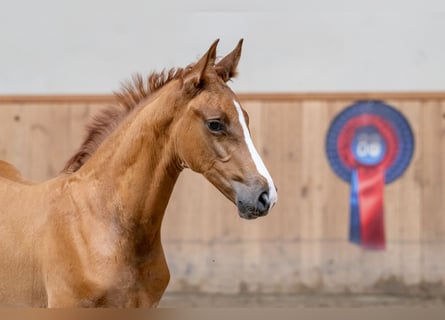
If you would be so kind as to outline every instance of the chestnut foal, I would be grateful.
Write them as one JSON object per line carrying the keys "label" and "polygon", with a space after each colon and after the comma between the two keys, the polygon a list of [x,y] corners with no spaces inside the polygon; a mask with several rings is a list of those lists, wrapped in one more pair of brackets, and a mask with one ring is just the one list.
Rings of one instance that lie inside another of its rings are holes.
{"label": "chestnut foal", "polygon": [[67,164],[64,172],[52,179],[41,183],[27,182],[10,164],[0,162],[0,302],[6,304],[46,307],[93,307],[100,306],[130,307],[157,306],[169,281],[169,271],[165,260],[160,236],[161,222],[176,180],[183,169],[188,168],[203,175],[230,200],[235,203],[242,218],[251,219],[266,215],[277,199],[275,186],[250,137],[247,116],[236,96],[225,83],[236,74],[242,42],[228,55],[215,64],[217,40],[198,62],[183,69],[173,69],[169,72],[151,75],[146,83],[138,76],[117,95],[118,105],[104,111],[92,123],[87,139]]}

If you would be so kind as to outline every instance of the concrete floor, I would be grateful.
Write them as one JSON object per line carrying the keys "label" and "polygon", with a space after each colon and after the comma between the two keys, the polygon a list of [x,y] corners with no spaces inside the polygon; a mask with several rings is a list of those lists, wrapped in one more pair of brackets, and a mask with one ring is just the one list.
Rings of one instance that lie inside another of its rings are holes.
{"label": "concrete floor", "polygon": [[279,295],[273,294],[251,295],[242,294],[236,295],[208,294],[186,293],[166,293],[161,301],[159,307],[164,308],[265,308],[284,308],[307,307],[311,308],[336,307],[344,308],[353,307],[380,307],[384,306],[399,307],[417,306],[420,307],[445,307],[445,297],[407,297],[387,295],[321,295],[317,294],[303,295]]}

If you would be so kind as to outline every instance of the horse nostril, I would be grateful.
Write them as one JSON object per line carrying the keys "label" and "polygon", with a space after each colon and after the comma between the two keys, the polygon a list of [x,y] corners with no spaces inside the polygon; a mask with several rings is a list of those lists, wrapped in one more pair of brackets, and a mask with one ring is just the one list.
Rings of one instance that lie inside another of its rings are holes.
{"label": "horse nostril", "polygon": [[262,192],[258,200],[258,206],[260,210],[260,211],[264,211],[268,210],[270,205],[268,192]]}

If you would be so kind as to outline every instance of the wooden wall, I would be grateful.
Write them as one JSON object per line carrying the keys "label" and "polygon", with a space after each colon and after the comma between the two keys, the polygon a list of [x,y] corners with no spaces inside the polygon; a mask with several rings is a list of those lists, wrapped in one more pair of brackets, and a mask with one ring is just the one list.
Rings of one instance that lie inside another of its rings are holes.
{"label": "wooden wall", "polygon": [[[279,189],[279,203],[268,216],[254,221],[247,221],[239,218],[235,207],[202,177],[188,171],[182,174],[174,191],[163,225],[163,238],[172,276],[168,290],[233,293],[244,292],[336,292],[375,292],[379,293],[445,295],[445,94],[424,94],[241,95],[242,102],[250,116],[253,139]],[[401,111],[408,119],[415,133],[416,147],[412,163],[402,178],[385,187],[385,215],[387,246],[386,251],[364,251],[347,241],[349,212],[349,185],[337,178],[329,166],[324,151],[325,135],[333,117],[352,102],[364,98],[381,98]],[[0,99],[0,158],[12,162],[30,179],[42,180],[57,174],[83,137],[85,123],[94,112],[108,103],[110,97],[61,97],[57,98],[27,97],[4,97]]]}

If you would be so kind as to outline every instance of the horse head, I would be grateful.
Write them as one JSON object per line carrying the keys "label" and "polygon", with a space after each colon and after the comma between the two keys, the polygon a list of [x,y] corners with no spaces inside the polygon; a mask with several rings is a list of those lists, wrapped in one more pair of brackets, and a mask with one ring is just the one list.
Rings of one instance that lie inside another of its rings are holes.
{"label": "horse head", "polygon": [[177,154],[178,160],[182,167],[187,167],[203,175],[230,200],[237,205],[241,218],[252,219],[266,215],[277,200],[277,192],[273,181],[251,139],[249,128],[249,118],[245,110],[241,106],[240,101],[226,83],[237,74],[237,66],[241,55],[242,39],[232,52],[216,63],[216,52],[218,40],[213,43],[209,49],[187,73],[182,82],[182,89],[188,97],[183,115],[177,126],[176,137]]}

